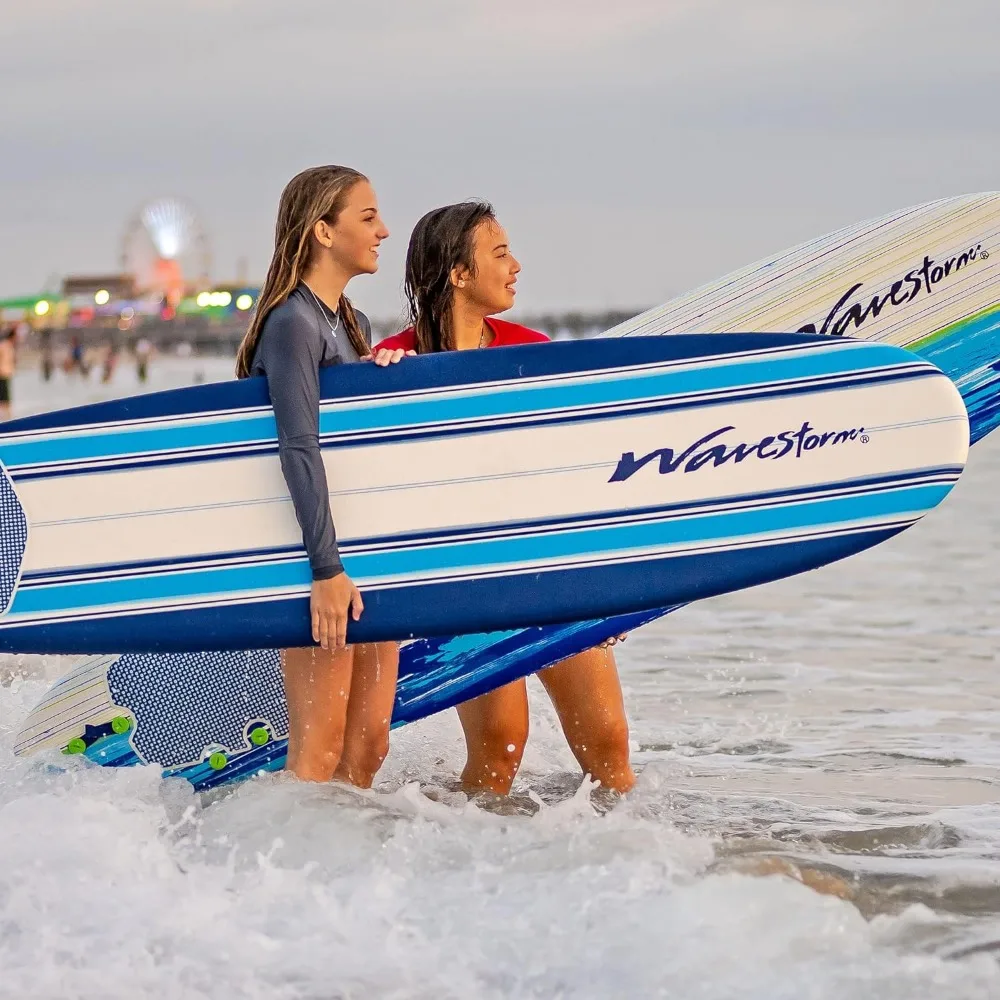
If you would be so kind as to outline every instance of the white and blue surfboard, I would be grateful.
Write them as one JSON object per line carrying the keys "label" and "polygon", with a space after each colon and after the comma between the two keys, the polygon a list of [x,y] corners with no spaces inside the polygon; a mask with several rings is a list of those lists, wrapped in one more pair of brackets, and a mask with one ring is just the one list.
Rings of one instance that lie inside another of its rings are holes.
{"label": "white and blue surfboard", "polygon": [[[848,228],[764,260],[646,313],[611,333],[674,333],[680,330],[802,329],[905,346],[938,364],[959,388],[969,412],[973,442],[1000,423],[1000,259],[994,252],[1000,233],[1000,195],[988,194],[929,203]],[[100,657],[85,661],[56,685],[26,721],[18,743],[19,752],[69,745],[104,763],[159,762],[204,788],[283,763],[287,719],[276,654],[266,651],[227,654]],[[662,608],[616,617],[411,642],[403,646],[394,724],[413,721],[560,660],[667,612]],[[195,680],[206,675],[239,681],[208,701]],[[251,741],[249,733],[270,734],[263,744]],[[245,713],[230,709],[241,699],[248,704]],[[177,699],[182,691],[197,692],[189,699]]]}
{"label": "white and blue surfboard", "polygon": [[[427,356],[385,370],[371,365],[338,366],[322,372],[321,443],[345,568],[365,595],[366,613],[349,627],[348,640],[399,639],[583,619],[689,601],[797,573],[867,548],[913,523],[947,494],[962,469],[969,440],[965,407],[951,382],[933,365],[897,347],[810,335],[738,335],[604,340]],[[182,651],[308,645],[310,570],[278,459],[275,425],[263,378],[159,393],[27,418],[0,427],[4,490],[0,649],[24,652]]]}

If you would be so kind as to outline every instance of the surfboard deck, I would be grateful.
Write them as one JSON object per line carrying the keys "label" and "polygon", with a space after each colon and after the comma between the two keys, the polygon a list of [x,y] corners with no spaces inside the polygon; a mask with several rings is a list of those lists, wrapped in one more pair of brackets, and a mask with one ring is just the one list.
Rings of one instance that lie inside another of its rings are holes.
{"label": "surfboard deck", "polygon": [[[907,209],[849,227],[758,262],[649,311],[609,332],[608,336],[693,330],[719,332],[751,327],[776,330],[808,329],[904,345],[935,362],[957,384],[969,411],[971,441],[977,441],[1000,423],[1000,258],[994,254],[1000,233],[1000,195],[992,193],[943,200]],[[577,623],[417,641],[403,646],[394,724],[413,721],[570,656],[673,610],[667,609]],[[166,733],[164,747],[147,760],[178,761],[171,751],[193,730],[207,747],[217,746],[226,722],[213,707],[198,719],[178,714],[166,687],[144,704],[144,723],[123,735],[100,730],[123,712],[134,727],[135,717],[125,705],[93,694],[107,688],[107,669],[118,657],[107,657],[97,667],[82,665],[60,681],[26,720],[17,746],[23,754],[41,747],[65,747],[71,738],[82,739],[89,723],[97,723],[84,747],[88,757],[106,763],[137,763],[140,759],[132,745],[147,725]],[[212,769],[205,758],[187,766],[175,763],[173,770],[200,787],[211,787],[284,762],[284,734],[278,722],[269,751],[244,743],[221,770]],[[265,719],[285,719],[281,680],[273,674],[248,681],[259,699],[255,710]],[[151,656],[121,667],[120,676],[157,675],[160,657]],[[177,685],[187,685],[199,666],[170,675]],[[912,270],[922,284],[905,280]],[[921,273],[927,259],[929,284]],[[914,297],[903,303],[905,286]]]}
{"label": "surfboard deck", "polygon": [[[601,340],[416,357],[399,366],[345,365],[323,370],[320,435],[344,567],[365,595],[365,614],[348,626],[348,641],[362,642],[570,621],[695,600],[796,573],[857,552],[908,526],[943,498],[963,466],[969,437],[965,407],[951,382],[936,367],[895,346],[808,335],[733,334]],[[20,515],[2,523],[10,597],[0,620],[0,649],[19,652],[194,651],[309,645],[311,572],[279,462],[275,426],[263,378],[152,394],[14,421],[0,428],[0,461]]]}

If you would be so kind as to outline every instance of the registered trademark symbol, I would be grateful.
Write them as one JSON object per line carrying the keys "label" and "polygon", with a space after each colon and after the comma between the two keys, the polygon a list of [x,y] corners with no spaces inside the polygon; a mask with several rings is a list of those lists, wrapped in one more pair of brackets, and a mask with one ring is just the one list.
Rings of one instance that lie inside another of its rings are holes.
{"label": "registered trademark symbol", "polygon": [[985,251],[982,251],[980,255],[982,259],[988,259],[989,257],[989,252],[984,250]]}
{"label": "registered trademark symbol", "polygon": [[868,434],[862,434],[859,439],[861,443],[865,444],[869,442],[870,439]]}

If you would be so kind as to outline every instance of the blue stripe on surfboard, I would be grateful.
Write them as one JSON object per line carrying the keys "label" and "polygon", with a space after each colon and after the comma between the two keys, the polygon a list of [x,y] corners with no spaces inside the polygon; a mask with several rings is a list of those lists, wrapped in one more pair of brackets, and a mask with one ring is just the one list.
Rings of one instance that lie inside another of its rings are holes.
{"label": "blue stripe on surfboard", "polygon": [[[47,434],[34,431],[26,434],[26,443],[47,443],[67,433],[86,438],[86,433],[80,434],[81,425],[68,419],[87,410],[103,408],[114,432],[173,431],[211,426],[225,428],[234,424],[260,427],[273,432],[273,421],[266,423],[273,416],[269,407],[249,406],[245,416],[241,416],[239,407],[231,407],[218,414],[202,411],[180,412],[173,417],[174,425],[165,427],[156,426],[171,418],[163,418],[149,422],[125,420],[120,405],[109,403],[57,412],[64,417],[62,425],[54,428]],[[352,408],[362,413],[390,406],[395,407],[405,403],[417,406],[438,399],[452,387],[436,383],[431,391],[414,392],[408,384],[402,392],[349,392],[350,386],[338,386],[342,391],[335,393],[322,392],[321,406],[329,417],[336,417],[345,400],[353,404]],[[624,366],[619,356],[597,369],[592,370],[586,366],[572,365],[565,369],[547,373],[547,377],[559,381],[606,377],[623,379],[641,377],[643,365],[636,365],[632,356]],[[797,343],[776,348],[768,344],[757,344],[757,350],[727,359],[725,350],[721,348],[718,356],[680,359],[673,365],[699,360],[707,362],[717,360],[731,365],[740,363],[759,364],[784,351],[830,350],[829,339],[824,343]],[[470,379],[453,388],[452,398],[493,394],[489,390],[501,387],[506,380],[514,384],[537,380],[537,364],[526,370],[522,364],[515,375],[497,379],[497,372],[491,371],[490,381],[481,386]],[[248,383],[216,383],[212,388],[221,395],[232,395]],[[129,399],[127,415],[131,415],[133,404],[168,396],[173,393],[160,393]],[[3,427],[9,434],[20,430],[22,424],[35,422],[33,417],[9,422]],[[99,421],[88,420],[83,422],[83,429],[91,428],[91,436],[102,431]],[[657,357],[650,365],[661,371],[669,362]],[[444,360],[437,356],[433,360],[425,358],[416,364],[442,364]],[[521,391],[551,388],[545,380]],[[321,371],[321,379],[330,380],[331,369]],[[391,375],[379,376],[380,382],[391,381]],[[675,370],[673,374],[683,376],[684,372]],[[340,430],[339,423],[335,423],[334,430]],[[896,358],[896,363],[908,359]],[[255,394],[254,404],[260,403]],[[342,373],[335,370],[332,377]],[[227,435],[222,443],[231,440]],[[499,351],[493,354],[499,359]],[[190,392],[186,389],[173,391]]]}
{"label": "blue stripe on surfboard", "polygon": [[[438,573],[473,573],[491,567],[578,559],[598,552],[626,556],[630,550],[653,549],[668,545],[695,544],[731,540],[734,545],[755,536],[812,527],[831,526],[921,512],[936,506],[951,489],[951,484],[903,487],[872,494],[788,504],[782,506],[611,527],[575,529],[565,533],[435,545],[413,550],[344,556],[345,568],[356,581],[404,579]],[[276,565],[185,571],[140,579],[133,578],[26,588],[18,592],[2,628],[15,625],[19,616],[53,614],[78,608],[136,604],[187,597],[262,592],[286,588],[307,588],[312,580],[307,561],[303,560]]]}
{"label": "blue stripe on surfboard", "polygon": [[[136,605],[156,604],[159,611],[196,604],[226,604],[259,601],[280,595],[289,598],[308,592],[309,572],[304,562],[300,568],[301,583],[297,586],[283,584],[277,573],[271,575],[271,585],[252,592],[242,591],[223,593],[216,591],[201,591],[193,593],[191,587],[176,579],[150,578],[154,586],[139,589],[131,580],[120,580],[102,586],[107,605],[98,608],[91,604],[81,606],[60,600],[59,587],[39,588],[22,602],[24,609],[18,617],[7,619],[0,627],[4,630],[24,624],[23,618],[31,618],[36,606],[45,605],[42,616],[60,614],[69,619],[84,620],[123,613]],[[418,578],[423,585],[452,580],[510,576],[525,567],[524,562],[500,569],[489,567],[457,567],[449,565],[435,573],[431,567]],[[529,567],[536,575],[593,563],[598,560],[582,558],[574,562],[571,558],[553,556],[544,561],[532,562]],[[602,556],[601,563],[633,562],[638,551],[641,562],[656,557],[657,545],[644,548],[618,551],[614,557]],[[865,530],[873,524],[870,519],[860,523],[854,520],[846,524],[828,525],[806,532],[814,536]],[[359,577],[366,588],[395,589],[410,586],[412,578],[370,582]],[[736,539],[725,538],[721,543],[724,548],[734,550],[758,543],[753,536]],[[886,517],[895,523],[912,523],[923,511],[914,512],[908,508],[902,513]],[[702,540],[694,549],[718,549],[720,544]],[[691,553],[692,546],[679,546],[674,556]],[[295,567],[281,566],[287,577],[292,578]],[[798,536],[785,530],[781,537],[787,541]],[[182,602],[176,606],[162,603],[171,599]]]}
{"label": "blue stripe on surfboard", "polygon": [[[467,392],[454,395],[431,395],[415,401],[388,400],[353,406],[341,405],[320,414],[320,434],[373,432],[403,426],[432,426],[452,421],[497,418],[517,413],[625,403],[683,393],[717,391],[825,375],[855,375],[862,371],[905,365],[911,378],[922,373],[912,368],[912,354],[891,346],[851,342],[831,347],[826,350],[796,351],[790,355],[719,364],[683,371],[658,371],[624,378],[596,377],[571,384],[544,383],[525,389],[510,388],[502,392]],[[273,414],[238,420],[232,419],[174,427],[99,432],[41,440],[0,442],[0,457],[15,478],[17,467],[40,464],[258,442],[276,437]],[[940,374],[927,368],[927,375]]]}
{"label": "blue stripe on surfboard", "polygon": [[[106,767],[123,767],[146,763],[136,753],[130,742],[130,733],[110,735],[99,740],[90,746],[85,752],[85,756],[93,762]],[[194,768],[187,768],[194,775],[198,774]]]}
{"label": "blue stripe on surfboard", "polygon": [[[366,642],[407,635],[414,620],[419,620],[431,634],[480,632],[507,627],[512,619],[526,626],[623,614],[647,609],[651,594],[664,594],[663,604],[685,603],[802,572],[866,549],[900,532],[906,521],[790,541],[765,542],[748,548],[650,559],[640,565],[628,563],[554,570],[541,576],[532,570],[499,579],[485,578],[407,586],[386,592],[371,588],[365,595],[366,610],[360,621],[348,623],[348,642]],[[267,648],[293,647],[306,643],[310,628],[308,593],[302,597],[206,607],[183,603],[174,611],[140,611],[79,621],[49,620],[43,623],[0,628],[0,649],[17,650],[26,644],[39,653],[186,651],[190,634],[198,634],[201,649],[244,649],[249,634],[261,637],[260,645]],[[540,588],[545,588],[546,603],[538,601]]]}
{"label": "blue stripe on surfboard", "polygon": [[[452,400],[421,401],[424,422],[395,427],[393,413],[380,412],[377,421],[363,419],[370,414],[347,411],[321,414],[321,446],[325,451],[346,447],[427,440],[479,432],[493,432],[616,418],[756,400],[785,397],[930,377],[939,378],[941,373],[930,367],[911,365],[773,383],[771,379],[761,379],[749,386],[715,390],[703,398],[695,393],[676,393],[673,398],[637,394],[620,399],[632,399],[632,406],[614,399],[611,403],[601,401],[588,408],[550,409],[548,413],[506,412],[470,417],[464,421],[441,419]],[[0,445],[0,452],[12,468],[12,478],[19,481],[92,471],[136,470],[152,466],[183,464],[276,454],[278,450],[272,415],[238,423],[238,432],[215,425],[204,425],[191,428],[116,432],[112,434]],[[206,437],[223,437],[224,444],[197,439]],[[270,426],[250,427],[251,422],[270,421]],[[157,442],[161,450],[150,449]]]}
{"label": "blue stripe on surfboard", "polygon": [[472,698],[595,646],[613,636],[628,633],[663,616],[678,606],[631,613],[609,619],[595,619],[572,623],[432,640],[419,640],[404,647],[400,657],[400,669],[392,721],[394,727],[418,720],[466,699]]}
{"label": "blue stripe on surfboard", "polygon": [[[369,447],[381,444],[403,443],[480,433],[489,433],[604,420],[706,407],[832,391],[931,377],[940,379],[941,373],[929,367],[878,371],[820,382],[808,381],[783,382],[772,387],[734,391],[724,396],[700,399],[687,396],[668,401],[646,400],[634,406],[615,406],[613,413],[606,409],[559,411],[536,417],[518,415],[507,420],[473,423],[446,423],[429,425],[423,428],[399,428],[380,433],[363,431],[342,435],[322,435],[320,442],[323,452],[362,445]],[[64,476],[121,471],[138,471],[144,469],[278,454],[278,444],[256,440],[245,444],[192,451],[169,450],[155,453],[126,453],[122,456],[15,466],[10,478],[18,483]]]}
{"label": "blue stripe on surfboard", "polygon": [[[401,368],[396,366],[373,372],[374,378],[338,365],[320,368],[321,395],[326,400],[356,400],[375,399],[396,393],[464,387],[477,382],[497,383],[514,379],[535,378],[622,367],[622,346],[613,340],[596,338],[584,341],[515,346],[483,352],[444,353],[413,359]],[[41,434],[119,421],[154,422],[224,414],[236,409],[270,407],[265,378],[261,377],[164,391],[18,418],[3,424],[4,434]],[[768,352],[788,347],[800,350],[829,348],[830,337],[792,333],[730,333],[675,336],[663,341],[656,337],[630,337],[627,365],[693,362],[726,354]]]}
{"label": "blue stripe on surfboard", "polygon": [[[537,534],[620,521],[636,522],[651,517],[666,519],[697,513],[701,515],[751,507],[761,507],[783,502],[856,495],[888,488],[956,482],[962,471],[961,466],[945,466],[835,482],[676,503],[558,517],[529,519],[488,525],[476,525],[445,531],[439,529],[398,533],[341,541],[339,547],[343,555],[383,552],[400,547],[411,547],[418,542],[426,544],[509,536],[528,533]],[[182,570],[301,560],[304,551],[301,545],[294,545],[174,558],[101,564],[63,569],[34,571],[23,574],[20,587],[29,588],[60,582],[84,582],[106,579],[114,575],[138,576]]]}
{"label": "blue stripe on surfboard", "polygon": [[[263,771],[277,771],[284,767],[287,754],[287,738],[270,742],[264,746],[244,751],[231,758],[224,770],[216,771],[205,761],[192,766],[169,768],[164,771],[164,777],[183,777],[191,783],[196,791],[204,791],[234,781],[238,781]],[[134,761],[124,760],[124,765],[140,762],[137,757]]]}
{"label": "blue stripe on surfboard", "polygon": [[1000,379],[994,366],[1000,356],[1000,344],[997,336],[1000,331],[1000,309],[994,307],[991,311],[954,324],[948,334],[921,347],[917,354],[937,366],[954,381],[962,395],[969,412],[971,443],[976,442],[1000,425]]}
{"label": "blue stripe on surfboard", "polygon": [[[741,539],[737,545],[725,542],[690,548],[678,547],[668,555],[655,551],[639,551],[622,554],[609,564],[600,558],[570,563],[558,561],[543,565],[532,565],[525,574],[525,567],[469,573],[452,572],[425,577],[418,581],[399,581],[366,585],[366,609],[376,597],[387,600],[404,599],[415,590],[461,582],[494,584],[499,580],[508,580],[513,586],[528,580],[533,585],[561,574],[603,566],[620,569],[626,567],[641,573],[649,563],[752,550],[775,543],[787,546],[820,540],[866,537],[877,531],[895,533],[911,525],[923,515],[910,513],[880,520],[784,533],[778,538]],[[257,594],[186,596],[175,601],[137,608],[125,605],[97,609],[87,607],[49,616],[54,623],[80,623],[84,632],[97,620],[119,620],[124,633],[137,616],[155,618],[162,628],[166,616],[190,610],[218,610],[226,614],[245,605],[253,608],[285,606],[286,614],[295,615],[297,606],[308,607],[309,588],[303,587],[286,592],[268,591]],[[15,623],[0,623],[0,649],[13,649],[8,640],[11,633],[29,627],[35,632],[45,627],[29,618]],[[164,647],[157,639],[138,648],[173,649],[172,636]],[[674,580],[667,583],[671,601],[685,602],[689,599],[673,593]],[[399,638],[384,633],[385,621],[381,619],[372,627],[381,630],[376,638]],[[310,639],[304,632],[295,643],[287,642],[283,645],[307,645]],[[464,623],[458,627],[469,632],[482,627]],[[269,632],[262,644],[264,649],[272,643],[273,637]],[[126,638],[118,650],[131,651]],[[249,630],[259,632],[259,620]],[[247,641],[245,627],[242,645]],[[82,652],[95,652],[90,646]],[[366,622],[370,625],[372,616],[368,615]],[[539,624],[532,618],[529,624]],[[412,640],[412,633],[404,636]]]}

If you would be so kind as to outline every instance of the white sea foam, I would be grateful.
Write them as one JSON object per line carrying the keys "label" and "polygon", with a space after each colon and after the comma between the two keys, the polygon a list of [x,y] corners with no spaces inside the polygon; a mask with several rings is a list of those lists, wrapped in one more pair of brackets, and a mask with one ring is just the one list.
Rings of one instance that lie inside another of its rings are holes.
{"label": "white sea foam", "polygon": [[[592,796],[577,772],[543,693],[532,683],[532,734],[511,804],[475,804],[451,789],[462,764],[462,738],[453,712],[398,731],[375,792],[301,785],[277,775],[255,780],[227,793],[198,798],[182,781],[163,782],[155,768],[104,769],[58,754],[18,761],[10,751],[17,725],[69,661],[58,657],[9,657],[0,661],[0,998],[82,998],[579,997],[946,998],[1000,996],[1000,862],[998,630],[1000,440],[973,449],[971,468],[947,504],[915,529],[871,552],[804,577],[687,608],[632,636],[618,649],[640,775],[635,793],[616,805]],[[160,362],[159,386],[189,379],[193,363]],[[77,383],[59,388],[63,405],[106,391]],[[27,374],[14,391],[39,393]]]}

